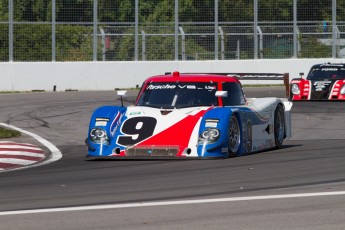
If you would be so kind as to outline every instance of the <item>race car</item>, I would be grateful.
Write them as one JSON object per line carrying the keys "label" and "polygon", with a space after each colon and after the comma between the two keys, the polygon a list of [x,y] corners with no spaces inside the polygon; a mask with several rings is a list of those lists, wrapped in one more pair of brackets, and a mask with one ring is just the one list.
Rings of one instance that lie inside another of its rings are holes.
{"label": "race car", "polygon": [[[269,149],[280,148],[285,138],[291,137],[291,122],[290,113],[292,102],[274,97],[246,99],[240,82],[236,77],[216,74],[193,74],[174,72],[163,75],[154,76],[145,80],[138,94],[134,105],[126,106],[108,106],[104,106],[96,109],[91,117],[86,142],[88,149],[87,159],[101,158],[122,159],[155,159],[168,158],[181,159],[224,158],[244,155]],[[118,95],[122,98],[127,91],[119,90]]]}
{"label": "race car", "polygon": [[326,63],[322,64],[313,65],[310,70],[305,80],[302,72],[300,78],[292,79],[290,85],[290,99],[294,101],[305,100],[345,100],[345,64],[339,63]]}

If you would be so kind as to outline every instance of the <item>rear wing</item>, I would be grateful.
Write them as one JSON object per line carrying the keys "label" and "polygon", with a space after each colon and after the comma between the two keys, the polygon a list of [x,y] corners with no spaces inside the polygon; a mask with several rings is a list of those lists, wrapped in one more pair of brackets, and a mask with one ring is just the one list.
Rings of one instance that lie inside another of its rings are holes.
{"label": "rear wing", "polygon": [[[222,75],[231,77],[235,77],[239,80],[279,80],[283,81],[285,88],[287,98],[289,98],[290,93],[289,84],[289,73],[201,73],[204,74],[211,74]],[[192,74],[190,73],[184,73],[187,74]]]}
{"label": "rear wing", "polygon": [[289,73],[214,73],[216,74],[230,76],[238,78],[240,80],[285,80],[283,79],[289,76]]}

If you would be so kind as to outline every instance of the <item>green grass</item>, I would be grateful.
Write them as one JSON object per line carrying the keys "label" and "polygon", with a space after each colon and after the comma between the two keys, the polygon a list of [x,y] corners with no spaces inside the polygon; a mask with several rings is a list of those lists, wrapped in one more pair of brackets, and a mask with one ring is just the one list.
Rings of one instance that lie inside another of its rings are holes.
{"label": "green grass", "polygon": [[0,138],[6,138],[17,137],[21,136],[21,133],[17,131],[4,128],[0,127]]}
{"label": "green grass", "polygon": [[7,94],[18,93],[22,93],[22,91],[0,91],[0,94]]}

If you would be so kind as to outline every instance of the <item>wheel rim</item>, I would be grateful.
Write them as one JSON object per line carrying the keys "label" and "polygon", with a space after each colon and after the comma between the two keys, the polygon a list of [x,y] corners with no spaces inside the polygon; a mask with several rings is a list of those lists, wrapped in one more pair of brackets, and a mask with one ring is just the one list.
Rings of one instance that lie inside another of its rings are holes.
{"label": "wheel rim", "polygon": [[278,143],[282,143],[284,139],[284,132],[285,130],[282,112],[281,109],[277,114],[276,122],[275,127],[276,134],[277,136],[277,140],[280,142]]}
{"label": "wheel rim", "polygon": [[232,117],[230,120],[229,133],[229,150],[234,153],[238,150],[240,143],[240,130],[239,125],[236,118]]}

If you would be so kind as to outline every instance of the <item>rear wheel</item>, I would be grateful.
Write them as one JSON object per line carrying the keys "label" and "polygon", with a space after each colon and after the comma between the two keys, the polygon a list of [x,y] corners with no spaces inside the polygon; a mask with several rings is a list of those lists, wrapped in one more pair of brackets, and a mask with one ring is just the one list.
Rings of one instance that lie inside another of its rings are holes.
{"label": "rear wheel", "polygon": [[274,123],[274,135],[276,147],[279,148],[281,147],[285,137],[285,126],[284,111],[283,107],[280,103],[275,110]]}
{"label": "rear wheel", "polygon": [[241,140],[241,133],[239,123],[237,117],[234,115],[232,115],[231,119],[230,117],[230,122],[228,130],[228,147],[229,157],[233,157],[237,156],[236,152],[237,153],[239,149]]}

